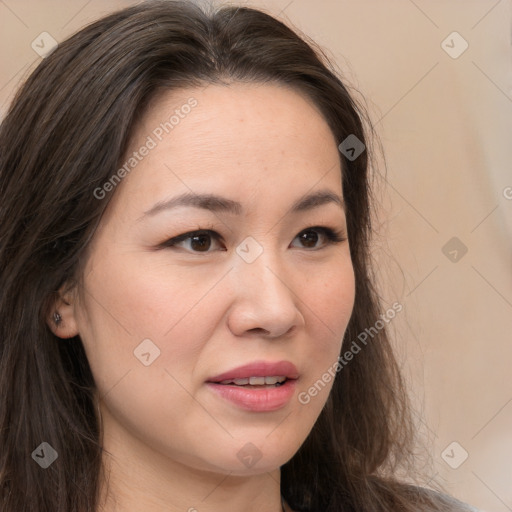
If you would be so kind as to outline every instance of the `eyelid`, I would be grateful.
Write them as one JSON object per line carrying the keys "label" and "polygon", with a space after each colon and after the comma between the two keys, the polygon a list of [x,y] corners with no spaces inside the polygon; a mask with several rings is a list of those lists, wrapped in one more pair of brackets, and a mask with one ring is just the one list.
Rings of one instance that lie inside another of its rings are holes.
{"label": "eyelid", "polygon": [[318,250],[343,242],[347,240],[347,238],[345,230],[333,227],[318,225],[313,225],[303,229],[298,233],[294,239],[298,237],[301,233],[309,231],[318,231],[322,233],[327,240],[325,244],[317,248],[310,249],[304,248],[310,252]]}
{"label": "eyelid", "polygon": [[211,235],[212,237],[223,241],[223,237],[215,231],[210,229],[203,229],[205,228],[187,232],[167,240],[164,244],[170,245],[170,243],[175,244],[179,243],[195,236],[204,235]]}
{"label": "eyelid", "polygon": [[[301,233],[309,231],[318,231],[323,234],[326,239],[325,243],[319,247],[310,249],[305,247],[301,248],[309,252],[317,251],[347,240],[347,235],[345,229],[336,228],[323,225],[311,225],[299,231],[293,240],[295,240]],[[199,228],[179,235],[163,242],[157,246],[158,249],[165,248],[177,248],[174,246],[195,236],[205,235],[209,235],[213,238],[224,242],[224,238],[213,229],[213,225],[206,228]],[[184,249],[188,254],[208,254],[215,251],[192,251]]]}

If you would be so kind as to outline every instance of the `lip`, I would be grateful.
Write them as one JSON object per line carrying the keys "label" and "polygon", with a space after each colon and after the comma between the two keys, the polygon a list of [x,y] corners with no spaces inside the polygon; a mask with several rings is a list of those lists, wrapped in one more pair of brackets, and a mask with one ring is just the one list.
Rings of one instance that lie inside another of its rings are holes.
{"label": "lip", "polygon": [[297,379],[299,375],[298,371],[295,365],[288,361],[271,362],[263,361],[256,361],[230,370],[214,377],[209,378],[207,382],[212,383],[218,383],[225,380],[240,378],[248,378],[252,376],[268,377],[273,376],[284,376],[290,379]]}
{"label": "lip", "polygon": [[[206,384],[214,393],[238,407],[245,410],[255,412],[271,412],[282,408],[289,402],[294,394],[299,373],[294,364],[288,361],[271,362],[257,361],[233,369],[209,379]],[[288,379],[281,385],[277,387],[263,387],[251,389],[230,384],[219,384],[223,380],[242,378],[247,378],[255,376],[263,377],[276,376],[284,376]]]}

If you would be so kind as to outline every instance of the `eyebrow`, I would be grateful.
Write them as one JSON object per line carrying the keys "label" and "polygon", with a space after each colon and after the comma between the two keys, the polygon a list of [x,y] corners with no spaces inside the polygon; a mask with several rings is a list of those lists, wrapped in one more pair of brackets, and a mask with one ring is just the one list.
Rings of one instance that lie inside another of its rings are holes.
{"label": "eyebrow", "polygon": [[[242,204],[236,201],[214,194],[203,194],[185,193],[168,200],[162,201],[157,203],[143,214],[138,220],[141,220],[149,216],[153,216],[163,211],[168,210],[182,206],[199,208],[215,212],[220,212],[241,215],[244,211]],[[343,199],[337,194],[329,190],[325,189],[313,193],[307,194],[298,199],[291,207],[291,213],[297,213],[307,211],[331,203],[336,204],[344,210],[345,206]]]}

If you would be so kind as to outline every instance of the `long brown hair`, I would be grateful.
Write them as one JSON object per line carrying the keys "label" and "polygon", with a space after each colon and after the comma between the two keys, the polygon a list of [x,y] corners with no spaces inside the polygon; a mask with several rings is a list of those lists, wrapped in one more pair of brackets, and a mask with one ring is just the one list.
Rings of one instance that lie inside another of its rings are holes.
{"label": "long brown hair", "polygon": [[[258,10],[242,7],[223,7],[207,12],[190,2],[152,1],[124,9],[89,25],[65,41],[36,68],[18,92],[0,128],[0,502],[3,511],[89,512],[97,510],[102,452],[99,421],[94,406],[95,383],[79,335],[64,342],[52,333],[46,323],[56,292],[64,284],[80,284],[88,245],[112,194],[100,201],[94,194],[118,169],[134,127],[158,91],[229,81],[282,82],[305,93],[322,112],[339,144],[353,134],[367,147],[356,160],[340,154],[351,254],[356,280],[355,306],[343,342],[342,354],[364,330],[376,324],[384,310],[376,291],[370,263],[371,215],[371,127],[364,109],[357,103],[324,53],[304,36],[300,36],[278,20]],[[384,328],[380,328],[365,347],[336,377],[332,391],[313,429],[295,456],[281,468],[281,493],[294,510],[312,512],[398,510],[417,510],[429,500],[393,478],[394,467],[409,453],[412,429],[404,386]],[[58,452],[58,460],[44,472],[31,458],[32,451],[45,441]]]}

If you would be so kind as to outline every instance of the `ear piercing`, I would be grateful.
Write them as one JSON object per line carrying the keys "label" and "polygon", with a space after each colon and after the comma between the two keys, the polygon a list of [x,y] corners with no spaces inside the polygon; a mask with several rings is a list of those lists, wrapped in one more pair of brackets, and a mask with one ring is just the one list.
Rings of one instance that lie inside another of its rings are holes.
{"label": "ear piercing", "polygon": [[59,312],[57,311],[55,312],[54,313],[53,318],[56,325],[58,326],[62,320],[62,318]]}

